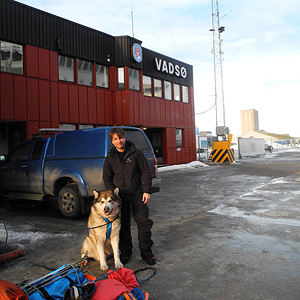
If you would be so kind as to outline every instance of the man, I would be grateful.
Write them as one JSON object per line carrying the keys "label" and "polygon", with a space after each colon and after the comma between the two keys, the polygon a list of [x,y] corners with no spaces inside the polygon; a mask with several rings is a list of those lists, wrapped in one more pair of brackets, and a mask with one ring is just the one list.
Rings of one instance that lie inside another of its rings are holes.
{"label": "man", "polygon": [[147,204],[150,199],[150,195],[152,180],[150,169],[147,161],[142,151],[135,147],[134,143],[125,139],[125,131],[120,128],[116,127],[111,130],[110,135],[111,141],[114,146],[108,154],[105,160],[103,170],[103,178],[106,189],[111,190],[119,187],[119,194],[122,200],[121,213],[120,247],[121,255],[121,262],[124,264],[128,263],[131,257],[133,247],[131,233],[131,216],[130,211],[132,210],[134,220],[137,224],[140,253],[142,258],[147,264],[152,265],[156,264],[156,258],[153,254],[151,248],[153,244],[151,237],[151,230],[153,222],[149,217],[149,209]]}

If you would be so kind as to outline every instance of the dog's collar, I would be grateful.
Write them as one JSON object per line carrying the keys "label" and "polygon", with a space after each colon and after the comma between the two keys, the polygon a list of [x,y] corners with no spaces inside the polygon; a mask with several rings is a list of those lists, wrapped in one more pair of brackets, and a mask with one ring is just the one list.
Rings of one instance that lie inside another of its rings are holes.
{"label": "dog's collar", "polygon": [[112,222],[110,221],[106,218],[102,216],[102,218],[106,221],[107,225],[106,239],[110,239],[112,228]]}

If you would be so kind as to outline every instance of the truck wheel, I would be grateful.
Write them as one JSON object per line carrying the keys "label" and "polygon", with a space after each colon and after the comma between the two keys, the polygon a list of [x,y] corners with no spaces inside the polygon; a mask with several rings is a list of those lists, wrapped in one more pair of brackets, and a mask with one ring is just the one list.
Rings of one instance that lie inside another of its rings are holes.
{"label": "truck wheel", "polygon": [[58,205],[61,212],[65,217],[70,218],[75,218],[80,216],[81,212],[81,196],[78,189],[77,185],[73,184],[71,185],[67,185],[63,187],[60,191],[58,195]]}

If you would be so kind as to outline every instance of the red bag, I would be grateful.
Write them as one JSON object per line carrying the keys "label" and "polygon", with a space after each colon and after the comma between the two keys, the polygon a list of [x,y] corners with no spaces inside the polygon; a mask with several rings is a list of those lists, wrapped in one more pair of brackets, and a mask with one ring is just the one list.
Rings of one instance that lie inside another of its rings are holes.
{"label": "red bag", "polygon": [[130,290],[131,290],[134,288],[139,287],[139,284],[138,284],[133,270],[123,267],[115,271],[109,271],[107,277],[110,279],[115,279],[119,281]]}
{"label": "red bag", "polygon": [[111,300],[116,299],[121,295],[126,292],[130,292],[122,283],[117,280],[113,279],[104,279],[106,280],[99,281],[95,283],[96,285],[96,291],[93,296],[91,300]]}
{"label": "red bag", "polygon": [[95,283],[97,288],[95,293],[92,298],[92,300],[112,300],[117,298],[124,293],[128,293],[134,288],[138,287],[139,285],[137,281],[133,271],[129,269],[123,267],[114,271],[110,271],[106,274],[108,279],[106,279]]}
{"label": "red bag", "polygon": [[[123,267],[121,268],[114,271],[108,271],[107,275],[107,279],[100,281],[95,282],[97,288],[91,300],[102,300],[131,299],[138,299],[149,300],[149,294],[139,289],[139,285],[136,278],[134,271]],[[137,298],[133,295],[138,293],[134,290],[139,290],[139,297]]]}
{"label": "red bag", "polygon": [[3,280],[0,279],[0,300],[28,300],[28,298],[19,287],[7,281]]}

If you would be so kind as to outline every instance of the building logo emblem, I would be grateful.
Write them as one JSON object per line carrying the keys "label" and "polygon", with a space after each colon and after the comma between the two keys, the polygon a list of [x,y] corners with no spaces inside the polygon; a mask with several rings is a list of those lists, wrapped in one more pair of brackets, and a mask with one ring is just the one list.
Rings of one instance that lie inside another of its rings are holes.
{"label": "building logo emblem", "polygon": [[133,46],[133,56],[136,62],[140,63],[142,60],[142,49],[140,45],[136,43]]}

